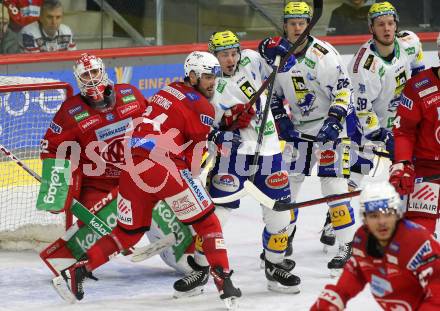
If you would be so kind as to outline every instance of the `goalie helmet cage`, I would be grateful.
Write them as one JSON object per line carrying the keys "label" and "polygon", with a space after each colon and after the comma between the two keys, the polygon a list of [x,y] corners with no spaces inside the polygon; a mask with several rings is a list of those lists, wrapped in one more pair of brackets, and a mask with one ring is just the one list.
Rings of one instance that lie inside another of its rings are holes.
{"label": "goalie helmet cage", "polygon": [[[39,158],[39,150],[40,142],[49,126],[50,122],[64,100],[74,94],[71,84],[50,79],[4,76],[0,76],[0,143],[6,147],[14,155],[39,175],[41,175],[41,162]],[[61,236],[72,223],[72,216],[70,212],[55,215],[48,212],[36,210],[36,201],[39,189],[39,182],[13,161],[0,152],[0,248],[14,250],[33,249],[38,251]]]}

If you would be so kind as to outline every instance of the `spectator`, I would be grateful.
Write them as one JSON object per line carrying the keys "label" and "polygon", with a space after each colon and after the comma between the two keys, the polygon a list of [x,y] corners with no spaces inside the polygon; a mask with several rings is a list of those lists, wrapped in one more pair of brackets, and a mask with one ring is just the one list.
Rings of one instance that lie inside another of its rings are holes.
{"label": "spectator", "polygon": [[17,33],[25,26],[29,24],[38,20],[40,13],[40,8],[45,0],[4,0],[4,6],[8,9],[10,20],[9,28]]}
{"label": "spectator", "polygon": [[20,32],[19,36],[21,48],[27,53],[57,51],[76,50],[76,45],[73,40],[73,35],[71,29],[67,25],[61,24],[63,16],[63,10],[61,2],[58,0],[45,0],[41,8],[39,20],[24,27]]}
{"label": "spectator", "polygon": [[11,30],[8,27],[10,19],[8,13],[7,8],[1,4],[0,19],[0,54],[8,54],[19,53],[18,39],[16,34]]}
{"label": "spectator", "polygon": [[367,18],[368,12],[371,5],[368,0],[347,0],[342,4],[333,10],[331,16],[328,28],[327,29],[327,35],[341,35],[362,34],[366,34],[366,29],[368,29]]}

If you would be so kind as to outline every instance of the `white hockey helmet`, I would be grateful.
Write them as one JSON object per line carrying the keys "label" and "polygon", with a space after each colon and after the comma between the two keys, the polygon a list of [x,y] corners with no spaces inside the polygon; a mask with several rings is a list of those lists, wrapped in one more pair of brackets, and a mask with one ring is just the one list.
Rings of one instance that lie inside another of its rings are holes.
{"label": "white hockey helmet", "polygon": [[395,210],[399,218],[401,218],[403,214],[402,206],[400,198],[394,188],[389,182],[385,181],[379,182],[373,182],[366,185],[362,191],[360,197],[360,215],[363,220],[366,214],[379,211],[384,212],[390,210]]}
{"label": "white hockey helmet", "polygon": [[211,74],[216,76],[220,76],[221,72],[221,68],[218,59],[213,55],[211,53],[198,51],[194,51],[189,54],[185,60],[184,65],[185,77],[189,77],[190,72],[194,72],[197,78],[201,78],[201,74]]}
{"label": "white hockey helmet", "polygon": [[[112,85],[105,70],[105,66],[101,58],[86,53],[82,54],[73,67],[74,74],[80,90],[81,94],[93,103],[104,103],[106,93],[107,87]],[[109,93],[113,93],[111,89]]]}

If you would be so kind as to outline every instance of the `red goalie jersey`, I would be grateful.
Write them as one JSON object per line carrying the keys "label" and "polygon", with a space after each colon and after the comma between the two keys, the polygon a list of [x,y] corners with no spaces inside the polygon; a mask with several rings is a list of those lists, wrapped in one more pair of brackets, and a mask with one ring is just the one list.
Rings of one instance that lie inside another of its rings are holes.
{"label": "red goalie jersey", "polygon": [[384,310],[398,310],[405,311],[418,310],[429,311],[440,310],[440,245],[426,229],[408,220],[401,220],[397,225],[395,234],[388,245],[382,253],[376,249],[377,242],[373,242],[372,238],[368,233],[365,225],[358,229],[353,240],[353,255],[346,264],[342,274],[336,285],[327,285],[312,310],[342,310],[349,299],[355,296],[369,283],[374,298]]}

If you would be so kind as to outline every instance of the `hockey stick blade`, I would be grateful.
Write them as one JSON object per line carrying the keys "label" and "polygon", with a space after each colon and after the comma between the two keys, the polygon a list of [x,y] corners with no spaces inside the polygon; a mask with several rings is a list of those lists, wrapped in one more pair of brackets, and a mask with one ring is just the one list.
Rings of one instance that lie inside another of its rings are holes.
{"label": "hockey stick blade", "polygon": [[144,247],[136,248],[133,252],[131,259],[132,262],[138,262],[143,261],[155,255],[160,253],[167,248],[172,246],[176,243],[177,239],[176,238],[176,234],[173,232],[163,238],[152,243]]}
{"label": "hockey stick blade", "polygon": [[[290,203],[278,202],[270,198],[259,190],[256,186],[248,181],[245,181],[244,186],[247,192],[258,201],[265,206],[274,210],[275,211],[283,211],[310,206],[318,204],[325,203],[347,198],[354,197],[360,195],[361,190],[339,194],[337,194],[321,198],[295,203]],[[432,181],[440,179],[440,174],[424,177],[420,177],[415,179],[415,183],[419,183]]]}
{"label": "hockey stick blade", "polygon": [[213,204],[218,204],[229,203],[240,199],[246,195],[247,193],[246,189],[244,188],[239,191],[235,193],[224,197],[212,198],[212,201],[215,203]]}

